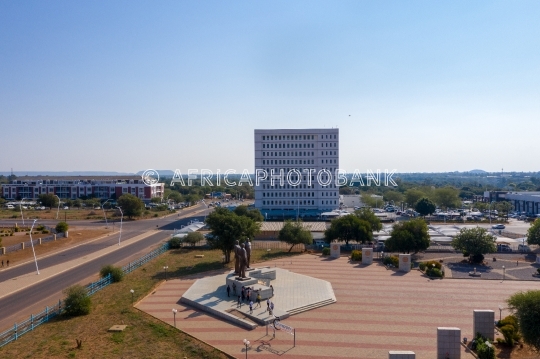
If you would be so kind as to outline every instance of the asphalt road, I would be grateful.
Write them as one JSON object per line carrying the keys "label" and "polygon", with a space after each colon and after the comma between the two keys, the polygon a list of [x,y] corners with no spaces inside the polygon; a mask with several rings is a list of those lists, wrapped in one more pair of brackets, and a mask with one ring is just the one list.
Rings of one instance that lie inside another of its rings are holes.
{"label": "asphalt road", "polygon": [[[199,205],[182,211],[179,216],[171,216],[164,218],[127,223],[122,232],[122,238],[126,239],[153,229],[159,229],[163,231],[103,256],[38,283],[13,294],[0,299],[0,332],[33,313],[40,311],[47,305],[51,305],[63,297],[62,292],[65,288],[77,283],[86,284],[95,278],[101,267],[106,264],[122,265],[141,256],[169,238],[173,229],[177,229],[194,219],[204,220],[204,216],[192,216],[194,212],[204,209]],[[98,250],[118,243],[117,231],[114,236],[110,236],[92,243],[84,244],[44,258],[38,258],[38,264],[41,269],[83,256]],[[35,272],[35,263],[31,261],[24,264],[0,272],[0,282],[8,280],[28,273]]]}

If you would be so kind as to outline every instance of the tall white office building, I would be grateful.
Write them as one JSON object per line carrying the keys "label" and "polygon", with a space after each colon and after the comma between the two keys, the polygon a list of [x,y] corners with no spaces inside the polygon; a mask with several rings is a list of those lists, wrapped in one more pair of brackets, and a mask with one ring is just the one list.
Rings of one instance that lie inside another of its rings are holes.
{"label": "tall white office building", "polygon": [[335,181],[336,171],[339,167],[339,129],[286,129],[266,130],[258,129],[254,131],[255,153],[255,205],[267,219],[304,218],[317,218],[321,213],[339,208],[339,187]]}

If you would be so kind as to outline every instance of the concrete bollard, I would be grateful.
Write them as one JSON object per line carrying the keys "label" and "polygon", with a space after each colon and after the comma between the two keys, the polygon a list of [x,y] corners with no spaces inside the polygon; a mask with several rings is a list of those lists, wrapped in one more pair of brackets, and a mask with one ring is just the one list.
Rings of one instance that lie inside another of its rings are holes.
{"label": "concrete bollard", "polygon": [[362,248],[362,264],[367,265],[368,265],[372,264],[373,260],[373,249],[371,248]]}
{"label": "concrete bollard", "polygon": [[399,271],[404,272],[410,272],[411,270],[411,255],[409,254],[399,254]]}
{"label": "concrete bollard", "polygon": [[461,359],[461,329],[454,327],[437,327],[437,359]]}
{"label": "concrete bollard", "polygon": [[495,325],[494,323],[495,319],[495,315],[494,311],[490,310],[473,310],[473,332],[475,336],[478,332],[491,341],[493,341],[495,336]]}
{"label": "concrete bollard", "polygon": [[388,359],[415,359],[415,353],[411,351],[389,351],[389,354]]}

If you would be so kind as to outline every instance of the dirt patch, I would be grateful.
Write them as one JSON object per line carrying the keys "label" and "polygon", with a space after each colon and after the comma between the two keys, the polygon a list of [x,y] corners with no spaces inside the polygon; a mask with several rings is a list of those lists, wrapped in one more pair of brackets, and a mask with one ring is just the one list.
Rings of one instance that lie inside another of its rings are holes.
{"label": "dirt patch", "polygon": [[[37,256],[41,256],[62,249],[89,241],[105,235],[111,235],[113,234],[112,230],[98,229],[78,229],[75,227],[69,230],[69,238],[60,238],[56,241],[47,242],[34,247]],[[24,248],[26,249],[9,253],[0,257],[4,261],[9,260],[11,265],[27,260],[33,257],[33,255],[31,247]],[[2,245],[5,246],[19,243],[30,240],[30,236],[26,235],[21,236],[3,237],[2,241]],[[42,234],[40,235],[32,235],[33,239],[49,236],[52,234]]]}

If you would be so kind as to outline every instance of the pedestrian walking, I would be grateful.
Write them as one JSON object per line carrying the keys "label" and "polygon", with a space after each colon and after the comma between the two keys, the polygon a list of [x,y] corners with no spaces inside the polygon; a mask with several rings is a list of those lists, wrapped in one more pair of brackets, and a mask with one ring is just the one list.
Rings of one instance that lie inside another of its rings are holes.
{"label": "pedestrian walking", "polygon": [[251,288],[248,288],[247,293],[247,299],[250,300],[251,298]]}
{"label": "pedestrian walking", "polygon": [[270,285],[270,287],[272,291],[272,296],[274,296],[274,289],[272,285]]}
{"label": "pedestrian walking", "polygon": [[238,294],[236,292],[236,285],[234,281],[232,286],[234,295]]}
{"label": "pedestrian walking", "polygon": [[256,300],[258,308],[259,307],[261,307],[261,298],[262,300],[260,293],[260,291],[257,295]]}
{"label": "pedestrian walking", "polygon": [[270,301],[271,300],[267,299],[267,310],[265,311],[270,311]]}
{"label": "pedestrian walking", "polygon": [[250,301],[249,304],[250,314],[254,313],[253,312],[253,301]]}
{"label": "pedestrian walking", "polygon": [[226,289],[228,296],[229,298],[230,296],[230,287],[228,284]]}
{"label": "pedestrian walking", "polygon": [[9,258],[7,261],[7,267],[9,267]]}
{"label": "pedestrian walking", "polygon": [[240,295],[238,295],[237,308],[241,308],[241,299]]}
{"label": "pedestrian walking", "polygon": [[2,259],[1,264],[1,266],[4,267],[4,262]]}
{"label": "pedestrian walking", "polygon": [[270,307],[269,314],[272,315],[273,315],[274,307],[274,306],[273,302],[270,302]]}
{"label": "pedestrian walking", "polygon": [[244,290],[242,290],[241,294],[241,298],[243,302],[245,299],[245,294]]}

